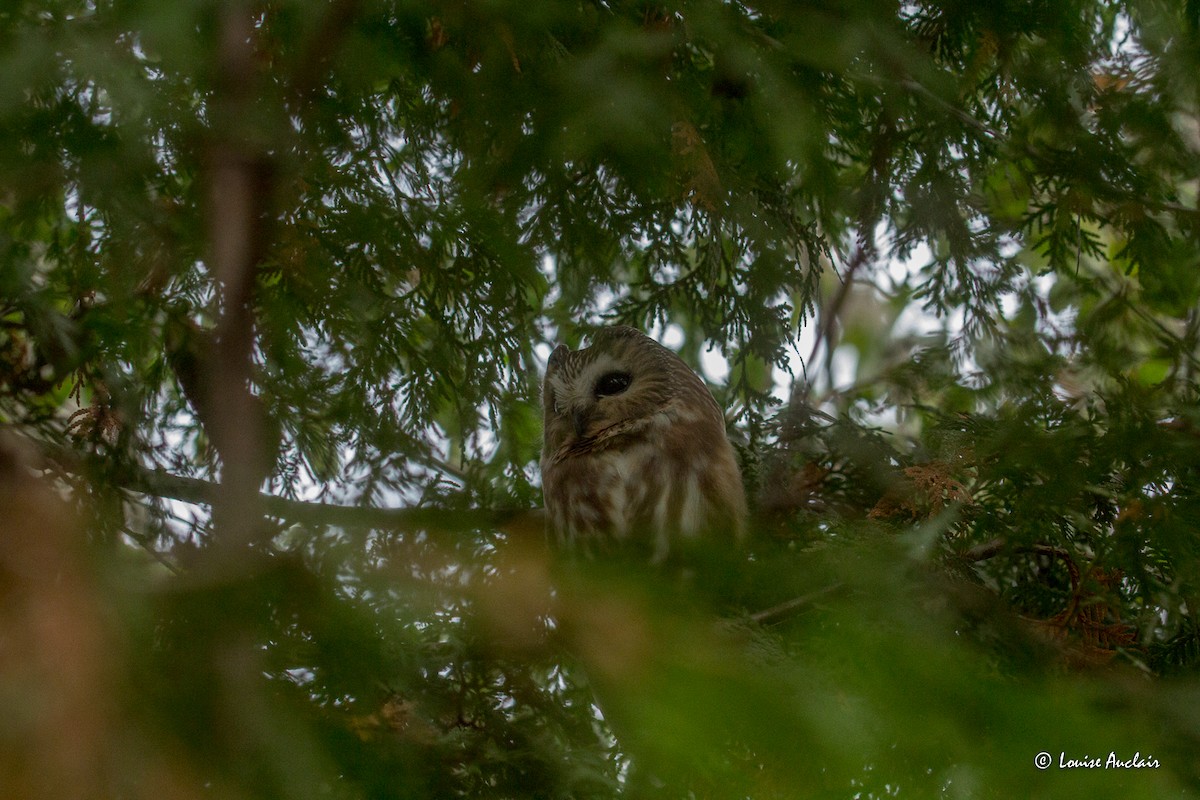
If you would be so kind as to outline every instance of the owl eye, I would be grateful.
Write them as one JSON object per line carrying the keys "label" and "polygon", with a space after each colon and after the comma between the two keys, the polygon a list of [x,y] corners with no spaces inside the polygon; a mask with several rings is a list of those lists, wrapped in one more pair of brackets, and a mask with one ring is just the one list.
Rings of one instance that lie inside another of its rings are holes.
{"label": "owl eye", "polygon": [[595,394],[598,398],[620,394],[628,388],[633,377],[628,373],[622,372],[611,372],[602,376],[597,382],[595,389]]}

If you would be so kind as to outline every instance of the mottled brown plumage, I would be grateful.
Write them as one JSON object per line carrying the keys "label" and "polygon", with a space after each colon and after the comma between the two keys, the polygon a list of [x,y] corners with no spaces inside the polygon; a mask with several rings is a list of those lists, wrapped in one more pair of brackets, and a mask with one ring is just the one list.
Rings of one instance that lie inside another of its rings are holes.
{"label": "mottled brown plumage", "polygon": [[701,379],[674,353],[633,328],[615,327],[597,332],[588,347],[574,352],[561,344],[549,358],[544,385],[544,441],[542,457],[543,486],[550,527],[561,542],[591,550],[615,540],[647,545],[655,562],[666,559],[673,540],[710,534],[734,541],[741,537],[745,514],[744,492],[733,449],[726,437],[723,414]]}

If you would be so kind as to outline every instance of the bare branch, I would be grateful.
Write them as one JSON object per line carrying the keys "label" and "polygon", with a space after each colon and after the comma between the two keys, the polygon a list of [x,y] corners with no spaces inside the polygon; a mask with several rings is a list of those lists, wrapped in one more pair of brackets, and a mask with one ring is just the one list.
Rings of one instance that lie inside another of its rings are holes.
{"label": "bare branch", "polygon": [[[450,533],[487,529],[540,530],[543,524],[541,508],[502,509],[390,508],[348,506],[297,500],[255,492],[255,502],[268,516],[289,522],[324,527],[337,527],[355,529],[423,530]],[[117,478],[123,488],[140,494],[213,507],[220,502],[223,487],[218,483],[140,467],[126,468]],[[41,450],[56,468],[71,474],[85,473],[81,454],[67,448],[41,443]]]}
{"label": "bare branch", "polygon": [[839,581],[830,585],[784,602],[764,610],[748,615],[746,619],[757,624],[767,624],[778,620],[806,607],[822,597],[835,593],[843,588],[844,584]]}

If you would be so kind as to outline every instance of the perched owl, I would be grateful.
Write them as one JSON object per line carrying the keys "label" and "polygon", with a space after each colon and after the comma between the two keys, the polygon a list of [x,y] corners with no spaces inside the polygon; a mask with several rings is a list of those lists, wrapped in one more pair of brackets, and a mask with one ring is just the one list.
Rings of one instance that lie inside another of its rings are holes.
{"label": "perched owl", "polygon": [[726,436],[723,413],[700,378],[674,353],[633,328],[613,327],[597,332],[588,348],[572,351],[562,344],[550,356],[544,383],[544,442],[541,463],[548,522],[560,542],[592,550],[610,543],[628,541],[648,549],[655,563],[665,560],[675,537],[690,538],[706,533],[735,540],[742,534],[746,509],[744,491],[733,449]]}

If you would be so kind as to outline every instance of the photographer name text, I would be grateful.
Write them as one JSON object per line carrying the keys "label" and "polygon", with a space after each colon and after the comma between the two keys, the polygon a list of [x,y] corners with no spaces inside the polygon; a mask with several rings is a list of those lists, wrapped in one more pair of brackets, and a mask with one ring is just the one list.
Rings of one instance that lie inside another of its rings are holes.
{"label": "photographer name text", "polygon": [[[1109,753],[1107,757],[1086,755],[1082,757],[1068,757],[1065,752],[1060,752],[1057,761],[1057,766],[1060,770],[1081,769],[1157,769],[1160,765],[1159,761],[1150,755],[1144,756],[1139,752],[1135,752],[1131,758],[1122,758],[1114,751]],[[1054,757],[1048,752],[1043,751],[1037,754],[1034,759],[1035,766],[1042,771],[1054,766]]]}

